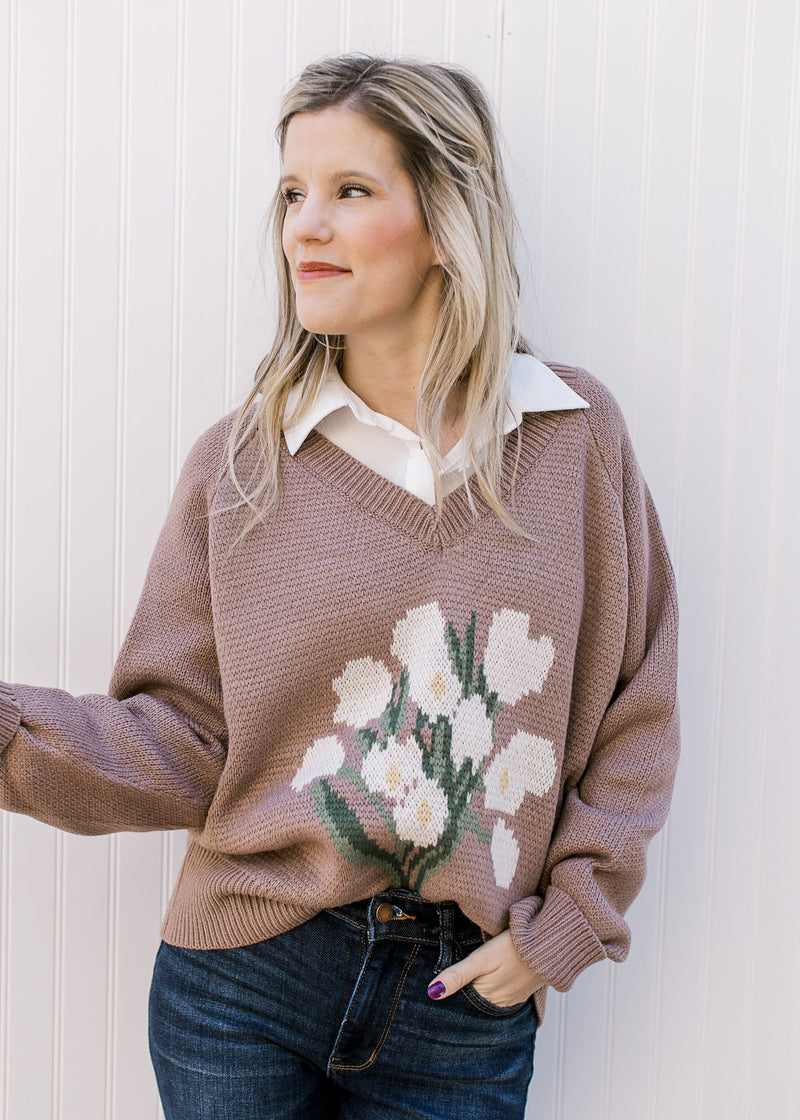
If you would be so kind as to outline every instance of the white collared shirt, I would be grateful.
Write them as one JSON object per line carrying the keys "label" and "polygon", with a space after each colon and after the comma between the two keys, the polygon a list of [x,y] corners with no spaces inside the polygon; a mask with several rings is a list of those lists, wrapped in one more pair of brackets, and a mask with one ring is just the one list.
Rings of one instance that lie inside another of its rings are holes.
{"label": "white collared shirt", "polygon": [[[435,503],[433,470],[416,434],[396,420],[374,411],[344,383],[337,371],[330,370],[307,410],[296,422],[284,426],[284,436],[289,452],[294,455],[313,429],[375,472],[407,490],[430,505]],[[588,408],[589,404],[542,362],[530,355],[513,354],[509,371],[508,401],[504,430],[506,435],[520,425],[523,413]],[[445,495],[457,488],[472,471],[472,464],[465,462],[463,441],[459,440],[445,457],[445,467],[440,477]],[[299,384],[291,390],[285,411],[290,415],[300,392]]]}

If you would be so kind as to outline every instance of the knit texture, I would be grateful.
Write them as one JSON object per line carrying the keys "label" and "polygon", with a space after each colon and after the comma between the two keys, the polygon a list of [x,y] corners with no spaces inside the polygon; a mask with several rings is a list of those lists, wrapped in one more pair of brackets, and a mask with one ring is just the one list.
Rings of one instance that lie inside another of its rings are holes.
{"label": "knit texture", "polygon": [[[503,493],[528,538],[511,533],[488,507],[474,481],[446,497],[442,513],[379,476],[313,431],[294,457],[282,454],[283,488],[279,506],[236,544],[246,518],[229,479],[220,481],[230,417],[202,436],[186,461],[107,695],[71,696],[59,690],[0,685],[0,805],[78,833],[187,827],[190,845],[162,927],[165,941],[195,949],[233,947],[277,935],[319,912],[400,884],[432,901],[453,900],[490,935],[508,927],[521,958],[562,991],[594,960],[625,958],[631,937],[623,915],[644,882],[647,843],[666,819],[678,753],[676,686],[677,612],[673,577],[659,524],[614,398],[586,372],[553,366],[590,404],[589,410],[527,415],[505,444]],[[246,481],[258,462],[254,440],[239,455],[236,472]],[[535,998],[542,1016],[545,988]]]}

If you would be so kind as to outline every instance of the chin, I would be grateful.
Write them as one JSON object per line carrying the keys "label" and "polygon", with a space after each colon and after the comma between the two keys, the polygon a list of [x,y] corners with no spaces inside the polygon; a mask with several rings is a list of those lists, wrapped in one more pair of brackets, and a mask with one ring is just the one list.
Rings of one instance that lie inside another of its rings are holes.
{"label": "chin", "polygon": [[311,317],[305,318],[298,317],[300,324],[307,332],[319,335],[336,336],[340,336],[347,333],[340,323],[322,319],[315,319]]}
{"label": "chin", "polygon": [[296,307],[295,312],[298,320],[303,328],[310,333],[322,335],[342,335],[347,333],[348,326],[343,317],[319,312],[315,314],[311,312],[300,312]]}

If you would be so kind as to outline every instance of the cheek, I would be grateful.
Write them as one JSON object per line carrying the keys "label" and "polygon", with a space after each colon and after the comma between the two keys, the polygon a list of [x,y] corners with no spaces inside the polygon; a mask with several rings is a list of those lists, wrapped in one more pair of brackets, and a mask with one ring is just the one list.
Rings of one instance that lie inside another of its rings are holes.
{"label": "cheek", "polygon": [[[394,217],[372,222],[363,241],[364,246],[375,261],[380,264],[388,282],[394,283],[411,269],[416,270],[427,262],[431,255],[430,242],[427,232],[415,215],[412,219],[405,217],[401,219]],[[390,274],[395,274],[394,278],[390,280]]]}
{"label": "cheek", "polygon": [[291,262],[292,258],[293,244],[290,234],[290,226],[286,219],[284,219],[281,234],[281,239],[283,251],[287,259]]}

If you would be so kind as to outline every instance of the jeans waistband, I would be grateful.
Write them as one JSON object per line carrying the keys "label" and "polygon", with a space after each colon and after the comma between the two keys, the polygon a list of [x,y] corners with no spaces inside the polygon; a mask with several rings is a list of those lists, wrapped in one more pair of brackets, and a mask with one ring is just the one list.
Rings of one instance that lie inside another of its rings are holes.
{"label": "jeans waistband", "polygon": [[439,944],[439,958],[435,971],[440,971],[471,949],[486,939],[479,926],[466,917],[454,901],[432,902],[423,900],[419,894],[402,888],[390,888],[367,899],[330,909],[326,912],[364,931],[370,943],[389,939]]}

